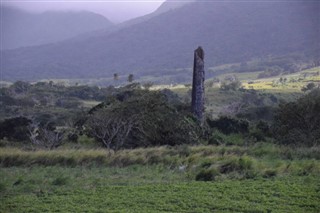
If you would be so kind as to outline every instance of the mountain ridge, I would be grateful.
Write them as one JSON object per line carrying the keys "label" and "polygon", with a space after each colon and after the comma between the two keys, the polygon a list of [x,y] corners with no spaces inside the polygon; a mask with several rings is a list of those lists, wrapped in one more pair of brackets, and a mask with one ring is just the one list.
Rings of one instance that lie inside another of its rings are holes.
{"label": "mountain ridge", "polygon": [[227,63],[240,62],[253,58],[265,57],[263,56],[289,53],[297,51],[302,52],[315,48],[319,48],[319,26],[318,13],[320,9],[318,2],[305,4],[297,2],[271,2],[265,3],[257,2],[239,3],[217,2],[210,3],[204,2],[195,2],[173,10],[168,11],[141,23],[133,25],[94,39],[89,39],[79,42],[64,42],[53,45],[47,45],[36,48],[25,48],[13,51],[4,51],[2,69],[4,79],[16,79],[21,77],[29,79],[50,78],[86,78],[111,76],[115,72],[122,74],[134,73],[135,75],[158,74],[167,70],[192,67],[193,50],[200,45],[204,48],[206,55],[206,66],[212,66]]}
{"label": "mountain ridge", "polygon": [[1,49],[12,49],[27,46],[33,46],[56,42],[71,38],[79,34],[99,29],[112,27],[114,25],[108,19],[101,15],[86,11],[48,11],[41,13],[32,13],[4,5],[1,5],[1,21],[2,31],[1,33],[2,45]]}

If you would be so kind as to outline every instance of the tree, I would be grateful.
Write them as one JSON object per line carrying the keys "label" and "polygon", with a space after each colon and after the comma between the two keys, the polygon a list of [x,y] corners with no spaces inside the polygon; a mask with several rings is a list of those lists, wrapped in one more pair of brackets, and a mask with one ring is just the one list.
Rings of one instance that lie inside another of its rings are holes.
{"label": "tree", "polygon": [[134,80],[134,75],[133,74],[129,74],[128,77],[128,79],[127,79],[129,83],[132,83]]}
{"label": "tree", "polygon": [[249,122],[245,120],[239,119],[234,118],[225,116],[222,116],[215,120],[207,119],[207,122],[210,127],[218,129],[220,131],[225,134],[238,133],[246,133],[248,132]]}
{"label": "tree", "polygon": [[311,82],[312,83],[309,83],[300,90],[304,92],[309,91],[315,88],[316,87],[315,83]]}
{"label": "tree", "polygon": [[310,146],[320,144],[320,104],[320,89],[314,89],[309,93],[296,101],[280,105],[276,113],[274,120],[274,132],[276,137],[280,143],[285,144],[298,144]]}
{"label": "tree", "polygon": [[240,80],[235,76],[227,76],[223,82],[221,83],[220,90],[226,90],[224,91],[232,90],[234,91],[239,89],[240,87],[241,89],[242,84]]}
{"label": "tree", "polygon": [[65,131],[62,129],[57,129],[52,122],[49,122],[44,125],[38,124],[33,124],[29,126],[29,138],[32,144],[36,145],[38,147],[52,150],[53,149],[58,147],[62,145],[64,141],[63,142]]}
{"label": "tree", "polygon": [[2,139],[5,137],[13,141],[24,141],[28,140],[28,127],[31,123],[32,121],[29,119],[25,117],[17,117],[13,118],[5,119],[4,121],[0,122],[0,139]]}
{"label": "tree", "polygon": [[21,94],[26,92],[31,88],[31,84],[30,83],[21,81],[18,81],[14,83],[10,88],[14,90],[13,91],[17,94]]}
{"label": "tree", "polygon": [[116,150],[122,148],[130,148],[165,145],[174,145],[197,142],[200,135],[200,129],[194,118],[190,113],[190,107],[184,107],[182,103],[169,100],[166,95],[160,91],[152,91],[138,89],[121,91],[122,92],[111,97],[105,102],[97,106],[90,110],[90,114],[88,120],[85,125],[89,135],[95,137],[97,141],[101,142],[106,148]]}
{"label": "tree", "polygon": [[116,81],[120,79],[119,78],[118,73],[114,73],[113,75],[113,79]]}
{"label": "tree", "polygon": [[153,82],[147,82],[142,85],[145,89],[149,90],[153,85]]}
{"label": "tree", "polygon": [[90,131],[97,139],[103,143],[103,144],[108,150],[113,149],[117,150],[122,147],[132,129],[134,125],[134,120],[133,116],[129,117],[125,117],[120,114],[116,113],[116,109],[112,107],[113,108],[103,109],[99,110],[91,115],[88,120],[87,124],[90,129]]}

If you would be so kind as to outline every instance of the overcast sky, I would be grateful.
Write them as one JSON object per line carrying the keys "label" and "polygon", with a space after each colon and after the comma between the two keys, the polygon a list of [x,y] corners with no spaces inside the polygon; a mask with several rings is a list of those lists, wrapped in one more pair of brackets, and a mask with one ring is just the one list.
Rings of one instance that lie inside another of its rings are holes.
{"label": "overcast sky", "polygon": [[94,12],[103,15],[113,22],[118,23],[129,19],[147,14],[152,12],[158,8],[165,0],[1,0],[2,3],[20,8],[26,10],[33,12],[41,12],[49,10],[86,10]]}

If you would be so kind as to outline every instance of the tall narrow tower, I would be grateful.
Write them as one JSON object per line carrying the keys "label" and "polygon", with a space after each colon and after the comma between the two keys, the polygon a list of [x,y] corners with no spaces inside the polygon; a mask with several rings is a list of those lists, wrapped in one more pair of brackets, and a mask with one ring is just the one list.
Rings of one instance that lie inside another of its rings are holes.
{"label": "tall narrow tower", "polygon": [[194,52],[194,61],[193,74],[192,95],[192,111],[200,123],[204,122],[203,121],[204,105],[204,81],[205,77],[204,66],[204,53],[203,48],[199,46]]}

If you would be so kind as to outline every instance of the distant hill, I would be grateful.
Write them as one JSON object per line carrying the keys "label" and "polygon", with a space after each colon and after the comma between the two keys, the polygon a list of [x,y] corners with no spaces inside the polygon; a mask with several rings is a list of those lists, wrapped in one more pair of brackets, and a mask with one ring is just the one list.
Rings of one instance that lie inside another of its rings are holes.
{"label": "distant hill", "polygon": [[168,0],[163,3],[160,6],[157,10],[149,14],[126,21],[116,25],[114,27],[110,28],[102,29],[82,34],[72,39],[79,41],[84,40],[91,37],[92,38],[96,37],[105,36],[111,33],[113,33],[122,29],[125,28],[147,21],[152,18],[163,13],[173,10],[177,9],[187,4],[189,4],[195,1],[196,0],[191,0],[187,1],[183,0]]}
{"label": "distant hill", "polygon": [[132,73],[136,76],[149,75],[155,75],[160,76],[179,68],[191,68],[193,61],[193,50],[200,45],[205,49],[205,62],[207,67],[227,63],[232,63],[244,61],[254,58],[264,57],[268,55],[278,55],[296,52],[300,52],[312,57],[319,57],[320,33],[319,19],[320,7],[320,2],[298,2],[294,1],[268,2],[264,1],[260,2],[220,2],[194,2],[162,13],[142,22],[128,26],[110,33],[102,34],[93,38],[89,37],[83,40],[69,40],[64,42],[36,47],[25,48],[2,52],[2,65],[1,69],[3,78],[8,80],[25,79],[58,78],[87,78],[110,77],[116,72],[121,75]]}
{"label": "distant hill", "polygon": [[109,28],[114,25],[109,20],[102,16],[91,12],[58,12],[50,11],[38,14],[34,13],[30,13],[16,8],[6,6],[2,6],[1,11],[1,18],[0,23],[2,28],[1,33],[1,38],[2,42],[1,49],[10,49],[27,46],[39,45],[54,42],[61,41],[89,31],[105,28]]}

